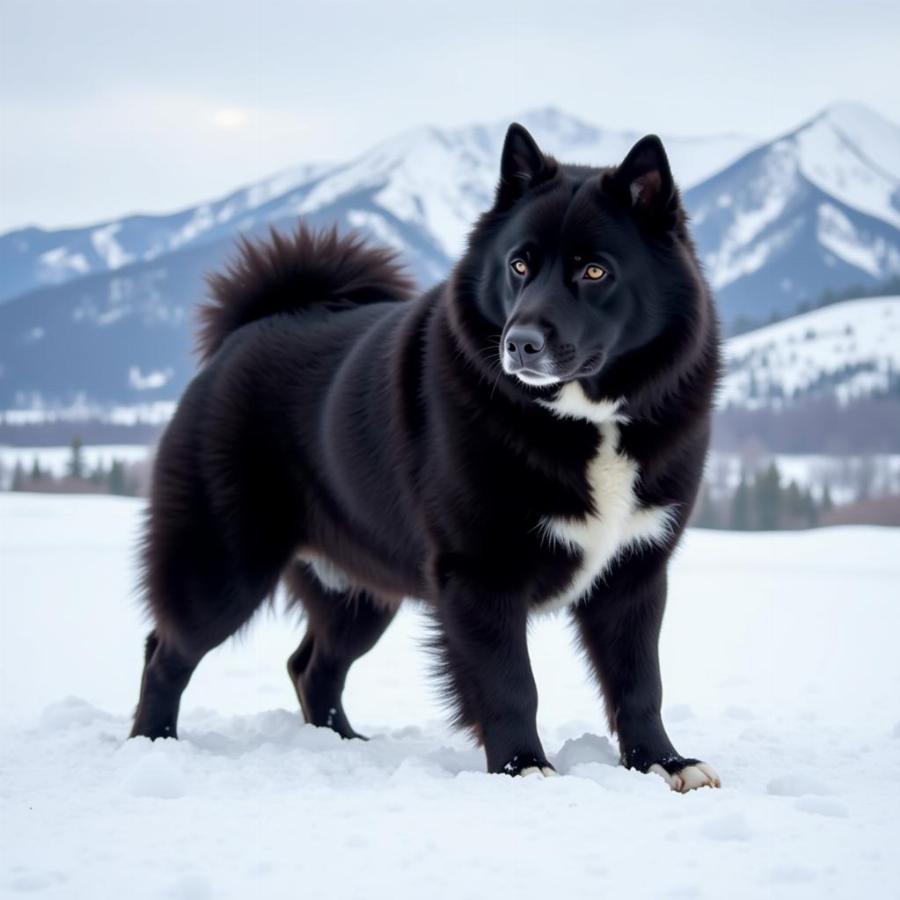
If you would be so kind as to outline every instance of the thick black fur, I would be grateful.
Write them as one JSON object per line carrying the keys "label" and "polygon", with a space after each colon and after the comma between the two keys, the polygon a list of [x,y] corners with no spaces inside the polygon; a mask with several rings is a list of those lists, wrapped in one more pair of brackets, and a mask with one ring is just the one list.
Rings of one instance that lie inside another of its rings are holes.
{"label": "thick black fur", "polygon": [[[666,595],[666,569],[697,494],[708,441],[711,405],[719,370],[718,326],[661,143],[647,137],[614,169],[560,165],[540,151],[525,130],[514,124],[506,138],[495,204],[474,227],[466,253],[446,282],[417,299],[389,254],[332,232],[317,236],[302,226],[291,239],[273,235],[267,246],[244,243],[230,271],[211,279],[214,301],[204,309],[200,345],[205,365],[187,390],[158,450],[144,549],[145,591],[154,620],[132,735],[175,736],[180,696],[200,659],[246,623],[283,577],[308,614],[307,634],[287,665],[306,719],[353,737],[340,698],[348,668],[379,639],[403,597],[420,597],[433,609],[438,657],[458,721],[478,737],[493,773],[549,765],[536,731],[537,691],[528,659],[526,635],[528,615],[566,587],[582,560],[579,549],[545,539],[543,520],[604,515],[603,495],[588,483],[588,466],[605,437],[594,420],[561,417],[542,404],[575,383],[589,401],[620,400],[619,451],[638,463],[640,504],[670,508],[671,528],[657,543],[625,548],[570,610],[603,692],[609,724],[618,733],[623,763],[645,771],[656,762],[674,773],[691,761],[677,755],[660,720],[661,686],[657,648]],[[537,387],[522,382],[538,377],[560,379]]]}

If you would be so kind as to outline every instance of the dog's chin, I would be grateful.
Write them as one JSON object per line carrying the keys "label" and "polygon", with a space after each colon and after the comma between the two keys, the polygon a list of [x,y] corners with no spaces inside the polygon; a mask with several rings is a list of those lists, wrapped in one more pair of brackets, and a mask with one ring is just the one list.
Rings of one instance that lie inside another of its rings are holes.
{"label": "dog's chin", "polygon": [[530,387],[545,387],[555,385],[560,383],[562,379],[554,375],[545,374],[525,370],[512,373],[515,378],[520,382]]}
{"label": "dog's chin", "polygon": [[[558,372],[552,381],[544,381],[540,384],[567,384],[571,381],[577,381],[590,378],[600,374],[606,364],[607,354],[605,350],[600,350],[566,372]],[[526,384],[538,384],[538,382],[527,381]]]}
{"label": "dog's chin", "polygon": [[608,357],[607,351],[601,350],[592,354],[582,362],[565,372],[559,371],[553,374],[527,369],[523,369],[511,371],[504,362],[503,368],[507,374],[517,379],[520,383],[533,388],[540,388],[564,384],[581,379],[588,379],[594,377],[603,369]]}

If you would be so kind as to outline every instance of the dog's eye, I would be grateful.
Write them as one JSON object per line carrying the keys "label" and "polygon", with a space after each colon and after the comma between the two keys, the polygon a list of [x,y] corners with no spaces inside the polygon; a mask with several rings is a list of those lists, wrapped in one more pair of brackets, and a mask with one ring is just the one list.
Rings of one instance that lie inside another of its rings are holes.
{"label": "dog's eye", "polygon": [[526,262],[522,258],[513,259],[510,264],[514,272],[519,275],[524,277],[528,272],[528,267]]}
{"label": "dog's eye", "polygon": [[600,281],[607,275],[607,271],[601,266],[597,264],[590,264],[584,269],[583,278],[586,280]]}

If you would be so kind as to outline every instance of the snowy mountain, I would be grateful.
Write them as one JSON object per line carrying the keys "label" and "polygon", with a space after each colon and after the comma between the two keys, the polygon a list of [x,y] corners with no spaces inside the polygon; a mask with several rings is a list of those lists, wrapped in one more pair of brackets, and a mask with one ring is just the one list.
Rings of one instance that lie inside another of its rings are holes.
{"label": "snowy mountain", "polygon": [[[263,235],[269,227],[291,228],[300,215],[312,222],[359,229],[397,249],[423,286],[444,277],[462,247],[467,230],[490,201],[496,181],[503,135],[508,122],[448,130],[422,127],[381,143],[354,161],[338,165],[299,168],[209,203],[168,216],[135,216],[82,229],[51,233],[29,228],[0,237],[0,267],[5,304],[0,305],[0,409],[93,402],[136,404],[176,398],[195,369],[191,353],[193,309],[205,293],[203,274],[224,264],[237,233]],[[604,131],[550,108],[521,116],[541,142],[564,159],[613,163],[621,158],[639,135]],[[706,139],[672,138],[669,149],[689,179],[697,182],[742,154],[751,142],[745,137],[727,136]]]}
{"label": "snowy mountain", "polygon": [[859,104],[839,104],[829,108],[794,131],[756,149],[721,172],[685,193],[697,243],[726,322],[741,314],[757,320],[792,311],[802,302],[817,300],[826,289],[873,286],[900,272],[900,128]]}
{"label": "snowy mountain", "polygon": [[726,343],[727,371],[719,396],[721,406],[740,406],[750,409],[768,406],[778,408],[789,402],[822,395],[834,396],[842,405],[874,394],[882,394],[896,388],[900,377],[900,296],[847,301],[812,311],[731,339]]}
{"label": "snowy mountain", "polygon": [[[259,232],[269,225],[289,225],[300,215],[360,228],[402,252],[424,283],[442,278],[462,248],[466,232],[490,202],[496,182],[500,149],[508,120],[454,129],[418,128],[381,143],[353,161],[338,164],[302,166],[231,193],[223,198],[163,216],[135,215],[82,228],[48,231],[29,227],[0,236],[0,302],[35,288],[64,283],[85,275],[118,270],[136,263],[151,262],[171,252],[232,238],[237,232]],[[520,118],[544,145],[562,160],[609,165],[620,160],[640,134],[600,129],[550,108],[524,113]],[[744,153],[753,143],[748,137],[728,135],[705,138],[669,138],[668,146],[683,185],[695,185]]]}
{"label": "snowy mountain", "polygon": [[61,284],[91,273],[117,270],[142,261],[149,261],[192,244],[228,237],[251,226],[259,210],[266,210],[273,201],[313,181],[321,166],[305,165],[241,189],[215,201],[166,215],[133,215],[84,227],[52,230],[30,227],[16,230],[0,236],[0,266],[3,276],[0,286],[0,302],[39,287]]}
{"label": "snowy mountain", "polygon": [[[314,223],[356,228],[397,249],[423,287],[443,277],[462,248],[467,229],[490,201],[496,178],[500,146],[507,121],[452,129],[418,128],[381,143],[353,161],[338,164],[301,166],[213,201],[166,216],[132,216],[83,228],[49,231],[29,227],[0,237],[0,409],[91,403],[135,405],[176,399],[195,368],[191,352],[193,311],[205,292],[203,274],[224,264],[237,233],[261,235],[270,227],[288,229],[302,216]],[[761,319],[774,310],[783,315],[826,290],[873,284],[900,270],[900,129],[861,106],[835,105],[790,134],[755,149],[746,137],[664,138],[693,219],[698,245],[727,323],[740,313]],[[545,108],[520,117],[545,147],[564,161],[604,164],[619,161],[639,135],[602,130],[556,110]]]}

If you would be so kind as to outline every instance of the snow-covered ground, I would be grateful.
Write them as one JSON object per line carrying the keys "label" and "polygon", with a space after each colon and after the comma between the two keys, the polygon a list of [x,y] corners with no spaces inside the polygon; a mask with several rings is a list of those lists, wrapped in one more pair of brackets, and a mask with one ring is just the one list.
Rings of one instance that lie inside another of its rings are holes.
{"label": "snow-covered ground", "polygon": [[691,533],[673,565],[670,602],[662,645],[668,728],[680,750],[712,761],[724,780],[723,790],[674,795],[659,778],[622,770],[563,617],[535,621],[531,645],[541,696],[539,721],[546,748],[564,777],[515,779],[484,774],[481,753],[445,726],[421,645],[424,618],[410,608],[350,676],[346,704],[355,726],[373,736],[369,743],[343,742],[328,732],[301,725],[283,664],[303,629],[288,616],[263,613],[246,634],[207,658],[184,697],[181,742],[125,741],[138,684],[144,624],[134,595],[133,549],[141,502],[114,498],[0,494],[0,897],[27,892],[50,898],[262,898],[551,897],[846,898],[899,896],[896,848],[900,833],[900,655],[895,651],[900,624],[900,530],[865,528],[777,534]]}

